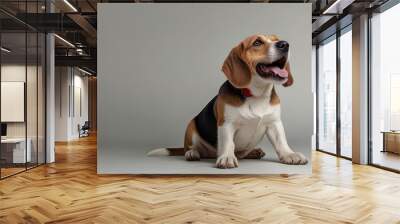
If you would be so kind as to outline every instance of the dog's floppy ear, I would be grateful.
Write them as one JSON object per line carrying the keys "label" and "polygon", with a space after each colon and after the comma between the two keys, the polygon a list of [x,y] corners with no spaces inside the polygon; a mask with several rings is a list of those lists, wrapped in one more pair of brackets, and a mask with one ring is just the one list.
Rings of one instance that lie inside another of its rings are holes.
{"label": "dog's floppy ear", "polygon": [[234,87],[238,88],[242,88],[248,85],[251,79],[251,71],[249,66],[246,61],[243,60],[242,56],[244,49],[244,44],[243,42],[231,50],[227,58],[226,58],[222,67],[223,72]]}
{"label": "dog's floppy ear", "polygon": [[288,87],[292,85],[294,82],[294,80],[290,69],[290,65],[288,61],[285,66],[286,71],[287,69],[288,75],[288,79],[283,85],[284,87]]}

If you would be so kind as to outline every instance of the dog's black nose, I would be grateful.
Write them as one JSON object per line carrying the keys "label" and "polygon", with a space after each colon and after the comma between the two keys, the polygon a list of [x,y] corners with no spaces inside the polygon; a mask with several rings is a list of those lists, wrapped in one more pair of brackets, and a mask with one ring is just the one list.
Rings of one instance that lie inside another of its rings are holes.
{"label": "dog's black nose", "polygon": [[289,49],[289,43],[285,41],[279,41],[275,44],[278,49],[284,52],[287,52]]}

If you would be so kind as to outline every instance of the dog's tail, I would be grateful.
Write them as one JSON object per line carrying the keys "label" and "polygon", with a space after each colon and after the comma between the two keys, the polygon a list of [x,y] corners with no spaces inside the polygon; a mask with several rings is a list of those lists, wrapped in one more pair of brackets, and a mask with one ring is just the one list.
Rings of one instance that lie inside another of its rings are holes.
{"label": "dog's tail", "polygon": [[184,153],[184,148],[157,148],[159,149],[154,149],[147,153],[147,156],[182,156],[186,153]]}

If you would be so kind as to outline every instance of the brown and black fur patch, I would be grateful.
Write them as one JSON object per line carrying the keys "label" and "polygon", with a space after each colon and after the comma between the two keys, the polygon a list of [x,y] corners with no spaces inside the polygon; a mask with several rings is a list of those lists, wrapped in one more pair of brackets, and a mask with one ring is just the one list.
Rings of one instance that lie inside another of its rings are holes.
{"label": "brown and black fur patch", "polygon": [[219,96],[223,102],[228,104],[232,106],[238,107],[244,104],[246,98],[242,95],[242,93],[240,89],[236,88],[228,81],[226,81],[221,87],[219,91]]}
{"label": "brown and black fur patch", "polygon": [[240,89],[236,88],[227,80],[221,87],[218,95],[214,97],[194,119],[195,126],[198,134],[203,140],[212,146],[217,146],[217,132],[218,126],[222,126],[225,121],[224,115],[225,111],[225,107],[227,104],[238,107],[244,103],[246,98],[242,94]]}
{"label": "brown and black fur patch", "polygon": [[217,100],[218,96],[215,96],[203,109],[194,119],[195,125],[198,133],[201,138],[205,141],[212,146],[216,146],[217,144],[217,121],[216,108]]}

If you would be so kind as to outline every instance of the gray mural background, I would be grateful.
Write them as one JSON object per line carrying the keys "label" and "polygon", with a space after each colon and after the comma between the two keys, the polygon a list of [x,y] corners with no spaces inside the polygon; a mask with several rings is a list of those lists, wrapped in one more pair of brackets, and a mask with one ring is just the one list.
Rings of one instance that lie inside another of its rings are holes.
{"label": "gray mural background", "polygon": [[186,162],[183,157],[146,157],[146,152],[154,148],[182,146],[186,125],[216,94],[225,77],[221,71],[221,65],[231,49],[246,37],[256,33],[275,34],[289,42],[291,47],[290,62],[295,81],[293,86],[288,88],[278,87],[277,91],[282,103],[282,118],[289,143],[295,151],[303,152],[310,159],[313,124],[313,96],[311,90],[311,4],[265,4],[261,3],[237,4],[183,4],[123,4],[101,3],[98,9],[98,173],[167,174],[235,174],[311,173],[311,162],[303,166],[284,165],[277,161],[275,153],[266,139],[261,144],[268,156],[262,161],[248,160],[239,160],[239,168],[227,170],[214,168],[215,160],[203,160],[199,162]]}

